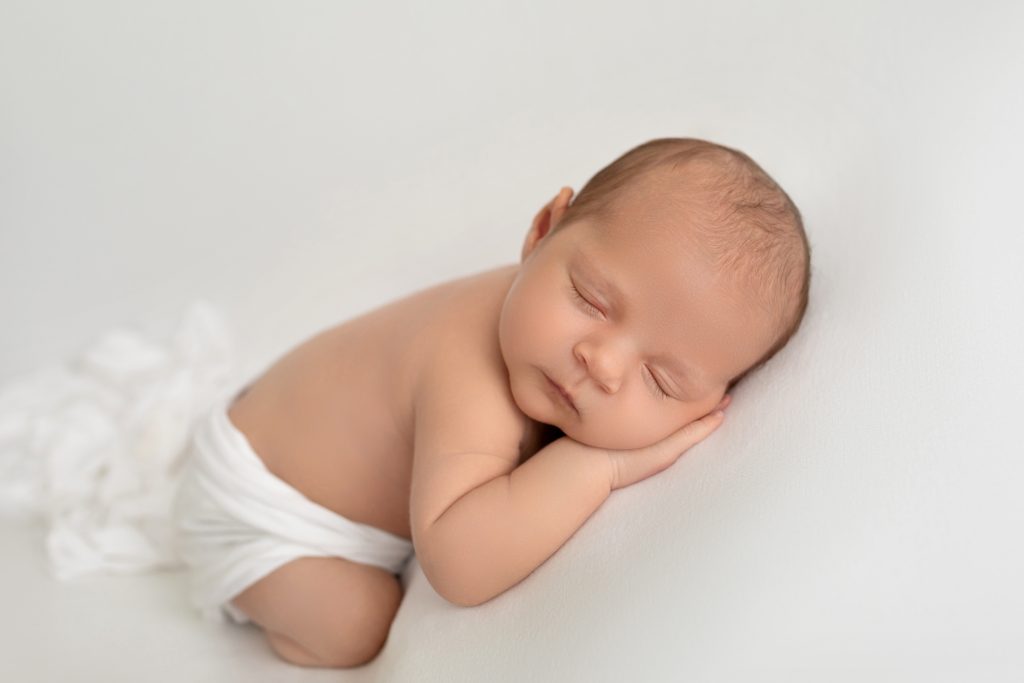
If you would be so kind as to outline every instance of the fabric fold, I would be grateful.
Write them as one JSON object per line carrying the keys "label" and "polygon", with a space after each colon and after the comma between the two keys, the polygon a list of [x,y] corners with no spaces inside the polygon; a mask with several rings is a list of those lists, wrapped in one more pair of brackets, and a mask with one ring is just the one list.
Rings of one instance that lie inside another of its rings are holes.
{"label": "fabric fold", "polygon": [[249,618],[230,604],[231,598],[287,562],[300,557],[338,557],[399,573],[414,550],[411,541],[386,531],[348,519],[306,498],[303,494],[270,472],[243,434],[230,421],[226,413],[231,401],[215,407],[196,429],[174,511],[178,533],[178,551],[190,567],[190,600],[206,618],[222,620],[221,608],[240,624]]}

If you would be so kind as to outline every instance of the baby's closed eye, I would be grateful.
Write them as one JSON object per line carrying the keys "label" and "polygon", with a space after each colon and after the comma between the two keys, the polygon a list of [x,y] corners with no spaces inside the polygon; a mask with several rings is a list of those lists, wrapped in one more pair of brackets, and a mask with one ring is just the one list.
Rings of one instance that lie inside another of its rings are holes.
{"label": "baby's closed eye", "polygon": [[570,279],[570,288],[574,298],[589,312],[601,314],[601,310],[587,299],[579,290],[575,283]]}

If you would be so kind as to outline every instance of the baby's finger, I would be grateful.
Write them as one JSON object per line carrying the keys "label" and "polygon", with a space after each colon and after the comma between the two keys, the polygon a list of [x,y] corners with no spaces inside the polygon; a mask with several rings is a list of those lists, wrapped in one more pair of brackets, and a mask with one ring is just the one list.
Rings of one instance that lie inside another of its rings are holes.
{"label": "baby's finger", "polygon": [[724,419],[724,413],[720,406],[703,417],[688,424],[681,430],[682,434],[682,438],[684,442],[689,441],[689,445],[693,445],[702,440],[717,428],[721,424]]}
{"label": "baby's finger", "polygon": [[669,436],[650,446],[633,450],[611,450],[607,451],[611,467],[612,477],[612,490],[630,485],[660,472],[671,465],[688,449],[705,438],[719,426],[724,418],[724,414],[718,410],[686,425]]}
{"label": "baby's finger", "polygon": [[688,424],[662,442],[664,448],[677,457],[681,456],[684,452],[704,439],[719,427],[724,420],[724,411],[716,410]]}
{"label": "baby's finger", "polygon": [[663,457],[676,458],[711,434],[724,421],[724,412],[716,410],[686,425],[650,448],[650,449],[661,453]]}

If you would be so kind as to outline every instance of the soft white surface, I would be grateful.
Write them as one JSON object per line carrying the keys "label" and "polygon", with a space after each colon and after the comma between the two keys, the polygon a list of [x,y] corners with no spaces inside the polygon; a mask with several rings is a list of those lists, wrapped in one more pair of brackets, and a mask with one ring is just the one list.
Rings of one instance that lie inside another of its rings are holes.
{"label": "soft white surface", "polygon": [[614,156],[651,137],[694,135],[745,149],[784,185],[804,212],[815,253],[813,296],[804,329],[790,347],[737,390],[725,426],[661,476],[616,493],[556,555],[520,585],[477,609],[458,609],[437,598],[413,562],[405,600],[381,657],[360,672],[313,672],[280,664],[252,629],[205,624],[188,609],[177,573],[57,583],[45,574],[41,527],[2,521],[0,680],[512,680],[1011,681],[1024,673],[1022,455],[1018,413],[1024,404],[1023,237],[1019,210],[1024,12],[1017,3],[651,3],[390,3],[79,3],[44,1],[0,4],[0,382],[71,356],[109,329],[124,325],[166,335],[188,302],[204,297],[223,308],[238,336],[240,372],[252,373],[316,330],[429,284],[516,260],[530,218],[564,184],[579,186]]}

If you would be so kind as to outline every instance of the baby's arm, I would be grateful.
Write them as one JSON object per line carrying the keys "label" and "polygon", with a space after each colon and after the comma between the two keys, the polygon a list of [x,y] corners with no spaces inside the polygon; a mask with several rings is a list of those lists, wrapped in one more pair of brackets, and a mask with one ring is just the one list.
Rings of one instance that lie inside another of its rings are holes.
{"label": "baby's arm", "polygon": [[517,468],[524,421],[508,394],[507,379],[500,377],[482,361],[463,358],[456,362],[435,361],[426,372],[416,391],[414,453],[410,506],[411,527],[418,563],[437,592],[452,603],[468,606],[484,603],[519,582],[557,550],[608,496],[612,487],[608,458],[565,437],[551,443]]}
{"label": "baby's arm", "polygon": [[410,508],[413,538],[420,567],[436,590],[449,601],[468,607],[486,602],[522,580],[558,550],[613,491],[667,468],[681,453],[711,432],[719,421],[709,418],[699,420],[652,446],[634,451],[610,451],[587,446],[566,437],[554,441],[516,468],[522,421],[510,408],[500,386],[488,385],[484,368],[475,368],[463,358],[459,363],[434,365],[433,377],[422,382],[417,394],[415,448]]}
{"label": "baby's arm", "polygon": [[449,462],[431,466],[437,476],[463,481],[468,479],[465,473],[496,473],[493,477],[459,495],[436,519],[419,527],[415,541],[420,565],[440,594],[455,604],[471,606],[486,602],[521,581],[556,551],[607,498],[611,490],[610,469],[603,454],[564,437],[547,446],[510,473],[497,473],[516,461],[481,452],[455,455],[436,452],[436,456]]}

